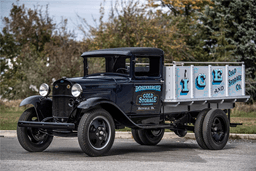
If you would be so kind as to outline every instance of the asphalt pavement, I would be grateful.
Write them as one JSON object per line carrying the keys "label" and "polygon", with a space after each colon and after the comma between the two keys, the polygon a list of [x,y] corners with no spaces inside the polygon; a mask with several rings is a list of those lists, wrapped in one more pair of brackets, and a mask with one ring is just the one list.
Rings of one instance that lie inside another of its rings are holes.
{"label": "asphalt pavement", "polygon": [[49,148],[43,152],[31,153],[26,151],[20,146],[16,137],[0,137],[0,141],[1,149],[0,154],[1,162],[0,160],[1,171],[12,170],[17,170],[21,171],[34,170],[38,171],[43,170],[84,170],[121,171],[139,171],[178,170],[198,170],[239,171],[256,171],[256,140],[234,139],[229,140],[226,146],[223,150],[211,151],[213,150],[204,150],[200,149],[195,140],[184,138],[163,139],[157,146],[144,146],[138,145],[132,138],[124,139],[116,138],[112,149],[105,156],[99,157],[90,157],[83,153],[78,144],[77,138],[55,138]]}

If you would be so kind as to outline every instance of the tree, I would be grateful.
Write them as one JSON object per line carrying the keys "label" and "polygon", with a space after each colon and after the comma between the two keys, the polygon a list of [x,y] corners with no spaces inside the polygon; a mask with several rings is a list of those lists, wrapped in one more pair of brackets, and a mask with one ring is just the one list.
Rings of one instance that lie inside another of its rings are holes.
{"label": "tree", "polygon": [[148,0],[148,7],[150,8],[159,9],[159,7],[163,8],[167,8],[169,10],[160,10],[164,11],[162,17],[170,20],[170,23],[175,24],[175,21],[178,21],[177,27],[177,31],[181,35],[183,35],[183,41],[186,46],[186,50],[180,52],[186,57],[177,59],[180,60],[205,61],[210,60],[209,53],[205,50],[204,45],[204,33],[201,28],[201,24],[198,18],[197,13],[203,11],[205,5],[210,5],[212,4],[211,0],[156,0],[158,1],[152,0]]}
{"label": "tree", "polygon": [[165,59],[172,61],[174,60],[189,59],[190,57],[187,52],[189,49],[185,41],[186,35],[178,30],[178,25],[182,23],[180,23],[180,19],[172,16],[168,16],[159,10],[155,12],[151,10],[147,10],[147,7],[139,4],[138,2],[129,1],[121,5],[117,3],[113,6],[109,17],[107,22],[103,22],[104,10],[103,6],[101,9],[101,16],[99,20],[99,26],[95,27],[88,25],[84,19],[82,19],[82,23],[79,27],[85,35],[84,41],[88,42],[89,46],[89,49],[93,50],[97,49],[119,47],[155,47],[163,49],[165,52]]}
{"label": "tree", "polygon": [[162,7],[167,7],[174,16],[182,15],[187,16],[191,16],[196,11],[200,11],[200,12],[204,10],[204,6],[207,5],[212,4],[211,0],[148,0],[148,6],[156,8],[161,6]]}
{"label": "tree", "polygon": [[225,17],[226,17],[223,13],[223,6],[219,6],[215,4],[214,6],[207,6],[205,7],[205,11],[202,13],[198,13],[199,19],[201,22],[200,27],[203,33],[204,42],[205,42],[203,46],[205,47],[204,49],[206,50],[210,57],[211,62],[212,61],[235,61],[232,57],[233,52],[235,48],[236,47],[232,45],[228,42],[227,37],[228,32],[229,34],[229,25],[224,21],[226,21]]}
{"label": "tree", "polygon": [[47,6],[44,14],[42,10],[38,5],[34,10],[30,9],[26,9],[24,5],[19,6],[14,4],[10,12],[10,16],[3,19],[5,26],[0,34],[1,42],[1,55],[3,60],[5,61],[4,68],[1,68],[1,93],[3,97],[14,98],[24,97],[24,96],[32,93],[32,91],[28,94],[28,92],[24,90],[25,83],[31,83],[28,79],[27,74],[30,70],[31,66],[35,66],[34,62],[42,60],[43,57],[42,52],[44,48],[45,43],[50,41],[50,38],[52,34],[52,30],[55,28],[55,24],[53,24],[52,20],[48,15],[47,10]]}
{"label": "tree", "polygon": [[227,37],[230,39],[230,43],[236,46],[236,49],[234,50],[234,54],[237,61],[245,61],[248,90],[249,91],[254,94],[256,90],[256,0],[246,0],[236,1],[232,0],[228,5],[225,10],[228,15],[227,22],[230,26],[230,31]]}
{"label": "tree", "polygon": [[0,75],[1,89],[0,93],[4,98],[15,99],[24,98],[31,95],[37,94],[40,84],[45,82],[50,85],[53,80],[58,79],[64,76],[69,77],[82,76],[83,64],[80,58],[80,56],[83,50],[87,50],[87,44],[74,41],[75,36],[72,31],[67,31],[67,20],[63,19],[58,28],[49,16],[47,6],[44,11],[41,6],[37,6],[33,9],[26,9],[24,5],[20,6],[13,4],[9,17],[4,17],[5,26],[0,34],[1,44],[1,77]]}
{"label": "tree", "polygon": [[200,14],[200,20],[203,23],[202,28],[205,33],[205,39],[207,40],[205,46],[207,47],[208,51],[215,60],[236,61],[244,61],[246,68],[246,74],[247,90],[250,94],[254,94],[255,90],[256,74],[256,12],[256,0],[233,0],[227,1],[217,0],[213,0],[214,4],[212,7],[207,6],[205,12]]}
{"label": "tree", "polygon": [[51,41],[46,43],[45,45],[45,49],[43,52],[46,58],[46,62],[45,66],[48,65],[43,70],[45,80],[47,80],[47,82],[52,82],[52,80],[58,79],[64,76],[67,77],[74,77],[83,76],[83,60],[80,56],[84,51],[88,51],[87,43],[85,42],[79,42],[75,41],[75,35],[74,33],[67,30],[67,19],[64,19],[61,23],[59,28],[58,29],[54,31],[54,33],[51,38]]}

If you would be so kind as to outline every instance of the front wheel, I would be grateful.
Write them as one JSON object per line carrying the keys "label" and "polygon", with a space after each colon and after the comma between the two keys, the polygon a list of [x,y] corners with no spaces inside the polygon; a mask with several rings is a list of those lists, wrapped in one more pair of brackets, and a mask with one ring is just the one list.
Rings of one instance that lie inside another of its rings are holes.
{"label": "front wheel", "polygon": [[154,145],[158,144],[161,140],[164,134],[164,129],[141,129],[143,130],[139,130],[138,133],[139,137],[143,144],[144,145]]}
{"label": "front wheel", "polygon": [[[39,128],[23,127],[19,127],[18,125],[17,130],[17,137],[20,144],[24,149],[30,152],[39,152],[43,151],[47,148],[48,148],[51,143],[53,139],[53,136],[51,136],[42,132],[41,132]],[[38,121],[38,119],[34,107],[32,107],[24,111],[19,120],[20,121]]]}
{"label": "front wheel", "polygon": [[228,140],[229,136],[229,121],[226,115],[222,110],[218,109],[212,109],[207,113],[203,122],[203,138],[205,143],[208,148],[208,149],[215,150],[219,150],[224,148]]}
{"label": "front wheel", "polygon": [[88,113],[85,113],[81,119],[78,128],[78,138],[79,144],[81,148],[87,155],[92,156],[100,156],[108,152],[112,146],[114,141],[115,135],[115,127],[114,122],[111,116],[106,110],[102,109],[95,109]]}

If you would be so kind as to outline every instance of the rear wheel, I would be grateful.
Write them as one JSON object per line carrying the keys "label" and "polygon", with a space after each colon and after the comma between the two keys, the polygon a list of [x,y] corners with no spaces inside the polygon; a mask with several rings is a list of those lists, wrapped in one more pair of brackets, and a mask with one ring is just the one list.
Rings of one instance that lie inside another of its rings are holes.
{"label": "rear wheel", "polygon": [[115,127],[114,122],[111,116],[106,110],[102,109],[97,109],[95,110],[94,110],[89,113],[84,114],[80,121],[78,128],[78,138],[79,144],[81,148],[87,155],[92,156],[99,156],[103,155],[109,151],[113,144],[115,136]]}
{"label": "rear wheel", "polygon": [[[30,152],[39,152],[43,151],[47,148],[48,148],[52,141],[53,137],[40,131],[40,129],[39,128],[23,127],[19,127],[18,125],[17,130],[17,137],[20,144],[24,149]],[[32,107],[23,112],[19,120],[20,121],[38,121],[38,119],[34,107]]]}
{"label": "rear wheel", "polygon": [[132,129],[132,135],[134,139],[137,143],[141,145],[145,145],[141,140],[138,133],[139,130],[135,129]]}
{"label": "rear wheel", "polygon": [[161,140],[164,134],[164,129],[143,129],[138,131],[138,136],[139,134],[140,139],[144,145],[154,145],[158,144]]}
{"label": "rear wheel", "polygon": [[196,140],[199,146],[203,149],[208,149],[208,148],[205,143],[203,136],[203,125],[204,119],[207,113],[210,109],[204,109],[206,110],[202,110],[198,115],[196,120],[194,129],[195,135]]}
{"label": "rear wheel", "polygon": [[226,115],[222,110],[218,109],[211,109],[206,115],[203,124],[203,138],[206,145],[209,149],[214,150],[219,150],[224,148],[228,140],[229,136],[229,121]]}

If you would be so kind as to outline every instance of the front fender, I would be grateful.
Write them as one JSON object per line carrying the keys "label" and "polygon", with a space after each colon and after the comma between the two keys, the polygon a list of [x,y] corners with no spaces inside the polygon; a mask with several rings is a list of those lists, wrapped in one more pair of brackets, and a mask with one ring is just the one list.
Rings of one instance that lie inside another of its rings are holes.
{"label": "front fender", "polygon": [[77,108],[86,110],[94,107],[101,103],[103,101],[110,101],[99,97],[92,97],[94,98],[90,98],[85,101],[82,101],[77,107]]}
{"label": "front fender", "polygon": [[52,100],[48,98],[43,98],[43,97],[39,95],[34,95],[36,96],[31,96],[24,99],[20,104],[20,106],[29,105],[27,104],[32,104],[34,106],[37,116],[38,117],[40,121],[47,117],[51,117],[52,115]]}
{"label": "front fender", "polygon": [[99,106],[108,111],[114,120],[115,120],[128,127],[133,128],[140,128],[140,126],[133,122],[118,106],[113,102],[107,99],[104,99],[99,97],[95,97],[93,98],[87,99],[87,100],[80,103],[77,108],[81,109],[85,112],[90,110],[97,106]]}
{"label": "front fender", "polygon": [[38,105],[36,104],[40,102],[40,99],[42,99],[42,96],[38,95],[33,95],[35,96],[31,96],[24,99],[20,104],[20,106],[25,106],[23,105],[31,104],[35,107]]}

